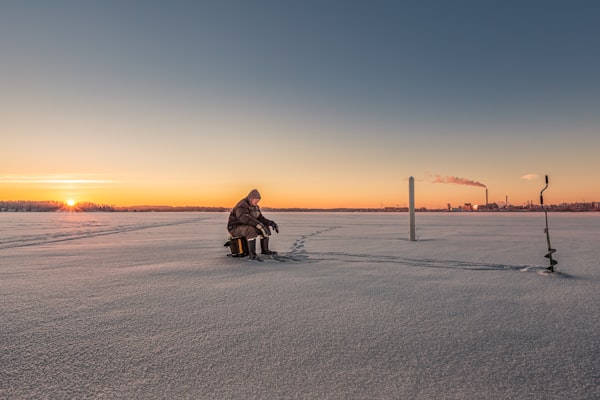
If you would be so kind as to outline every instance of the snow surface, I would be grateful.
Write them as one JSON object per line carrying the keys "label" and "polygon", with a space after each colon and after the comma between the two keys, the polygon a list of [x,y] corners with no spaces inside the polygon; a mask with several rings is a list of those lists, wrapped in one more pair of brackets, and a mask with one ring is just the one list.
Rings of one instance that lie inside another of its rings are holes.
{"label": "snow surface", "polygon": [[561,274],[544,275],[546,246],[543,213],[497,213],[417,214],[417,242],[408,241],[408,214],[395,213],[265,213],[278,222],[282,232],[271,239],[272,247],[290,258],[290,262],[256,261],[226,257],[226,213],[0,213],[0,399],[73,398],[167,399],[172,398],[247,399],[258,398],[391,399],[600,399],[599,248],[600,214],[549,214],[550,234]]}

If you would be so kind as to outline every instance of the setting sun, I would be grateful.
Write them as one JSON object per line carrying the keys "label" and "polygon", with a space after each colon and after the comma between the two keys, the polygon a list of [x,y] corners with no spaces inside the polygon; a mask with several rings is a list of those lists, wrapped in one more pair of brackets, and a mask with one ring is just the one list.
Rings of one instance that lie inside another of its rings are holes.
{"label": "setting sun", "polygon": [[66,201],[66,203],[69,207],[73,207],[76,203],[74,200],[70,199]]}

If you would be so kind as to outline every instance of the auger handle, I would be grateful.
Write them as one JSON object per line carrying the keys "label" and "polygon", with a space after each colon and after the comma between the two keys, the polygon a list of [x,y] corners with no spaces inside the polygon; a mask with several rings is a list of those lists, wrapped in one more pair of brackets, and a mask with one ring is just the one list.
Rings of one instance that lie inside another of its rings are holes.
{"label": "auger handle", "polygon": [[548,175],[545,175],[545,181],[546,185],[542,190],[540,194],[540,204],[542,205],[544,204],[543,199],[543,192],[547,189],[549,182]]}

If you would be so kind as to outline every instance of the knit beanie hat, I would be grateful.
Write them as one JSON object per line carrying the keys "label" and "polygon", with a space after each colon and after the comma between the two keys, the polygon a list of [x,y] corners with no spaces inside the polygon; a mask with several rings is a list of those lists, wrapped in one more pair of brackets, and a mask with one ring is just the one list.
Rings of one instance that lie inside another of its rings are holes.
{"label": "knit beanie hat", "polygon": [[253,189],[250,193],[249,192],[248,199],[261,199],[261,196],[257,189]]}

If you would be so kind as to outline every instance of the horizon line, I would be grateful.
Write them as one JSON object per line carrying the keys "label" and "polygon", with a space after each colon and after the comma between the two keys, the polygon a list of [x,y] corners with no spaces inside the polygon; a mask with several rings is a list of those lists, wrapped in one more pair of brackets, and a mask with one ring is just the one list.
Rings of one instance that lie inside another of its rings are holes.
{"label": "horizon line", "polygon": [[[20,203],[42,205],[61,205],[54,211],[63,210],[79,212],[94,211],[114,211],[118,212],[139,211],[202,211],[224,212],[232,209],[232,207],[220,206],[180,205],[129,205],[121,206],[106,204],[102,204],[86,201],[80,201],[70,206],[67,201],[57,200],[0,200],[0,204],[5,203],[5,207],[0,208],[0,212],[11,212],[6,207],[10,205],[17,207]],[[474,205],[469,203],[455,207],[441,208],[415,207],[415,211],[440,211],[457,212],[464,211],[468,212],[477,211],[491,212],[500,211],[537,211],[545,209],[541,204],[515,205],[510,204],[499,207],[496,202],[485,205]],[[411,209],[406,206],[358,207],[274,207],[266,206],[261,208],[266,211],[299,212],[308,212],[313,211],[317,212],[356,211],[375,212],[379,211],[386,212],[405,212]],[[549,210],[562,208],[561,209],[568,211],[600,211],[600,202],[582,202],[551,204],[547,204],[545,208]],[[582,208],[572,210],[572,207],[585,206]],[[36,212],[30,209],[24,211]]]}

